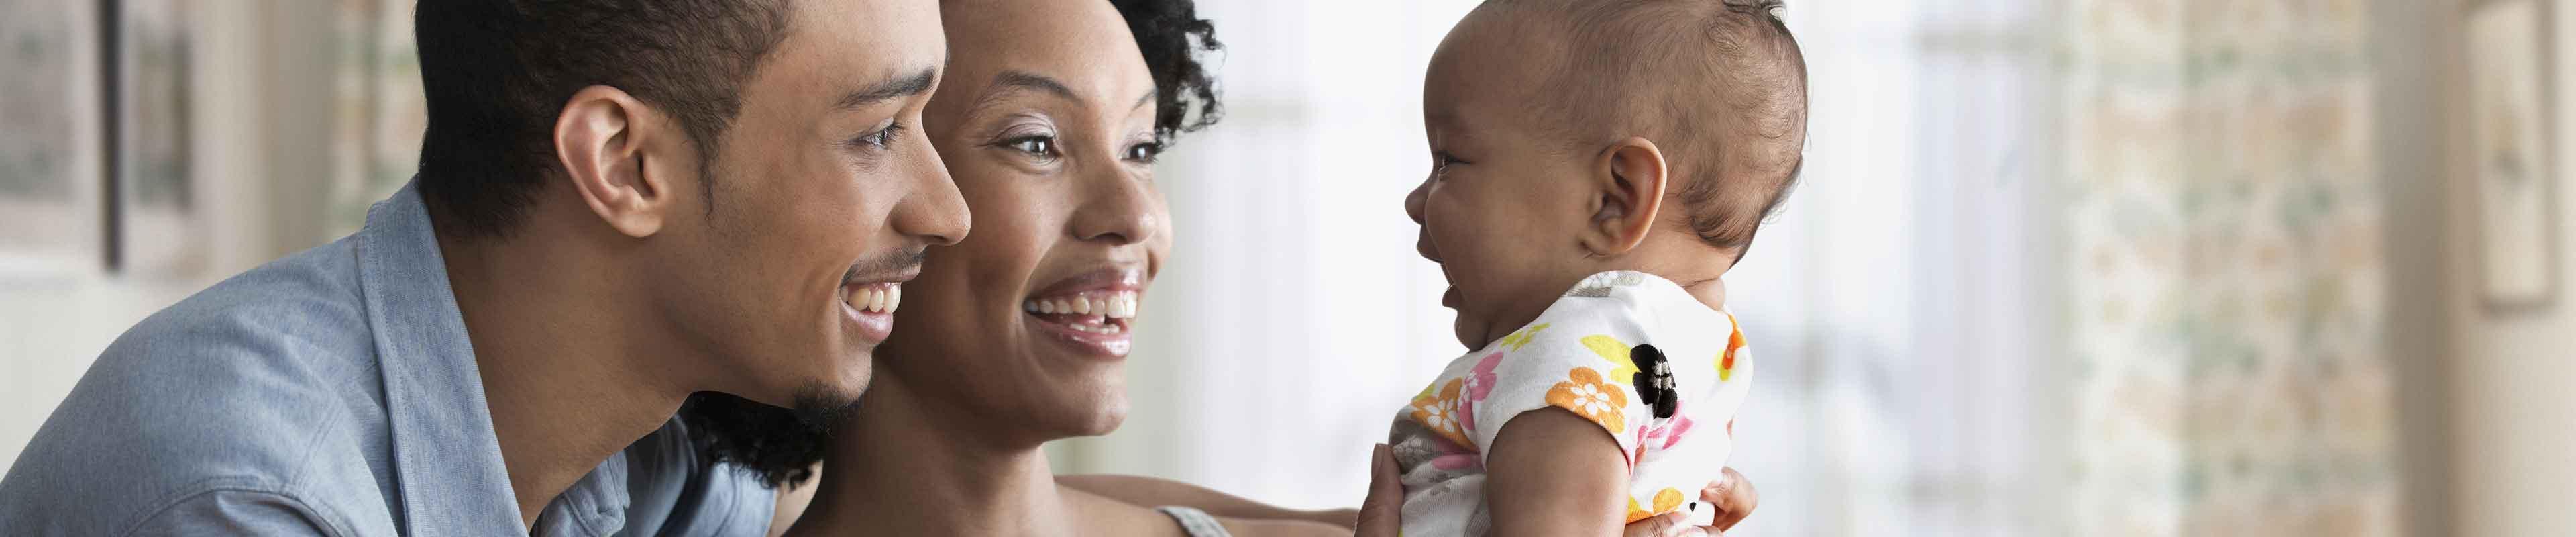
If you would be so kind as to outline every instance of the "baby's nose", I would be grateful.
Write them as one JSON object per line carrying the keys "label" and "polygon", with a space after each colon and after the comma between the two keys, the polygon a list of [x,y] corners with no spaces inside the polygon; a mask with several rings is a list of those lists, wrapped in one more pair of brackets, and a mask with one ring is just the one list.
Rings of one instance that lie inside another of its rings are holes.
{"label": "baby's nose", "polygon": [[1426,180],[1410,192],[1404,199],[1404,207],[1407,214],[1415,223],[1420,224],[1424,222],[1423,207],[1427,193],[1429,182]]}

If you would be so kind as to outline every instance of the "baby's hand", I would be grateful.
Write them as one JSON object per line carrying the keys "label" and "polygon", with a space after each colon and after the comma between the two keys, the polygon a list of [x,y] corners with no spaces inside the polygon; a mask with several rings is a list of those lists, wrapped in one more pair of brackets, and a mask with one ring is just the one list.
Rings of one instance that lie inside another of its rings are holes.
{"label": "baby's hand", "polygon": [[[1625,533],[1628,537],[1667,537],[1723,535],[1723,530],[1730,529],[1746,517],[1758,502],[1758,495],[1748,480],[1732,468],[1726,468],[1720,481],[1711,483],[1701,491],[1701,504],[1697,509],[1666,514],[1638,521],[1627,526]],[[1689,521],[1707,512],[1707,525],[1691,526]]]}

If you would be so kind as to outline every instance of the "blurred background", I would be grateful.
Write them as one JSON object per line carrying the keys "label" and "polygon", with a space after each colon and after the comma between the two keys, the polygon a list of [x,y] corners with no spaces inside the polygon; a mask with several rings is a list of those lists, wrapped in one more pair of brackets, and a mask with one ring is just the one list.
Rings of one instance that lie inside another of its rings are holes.
{"label": "blurred background", "polygon": [[[1761,487],[1762,509],[1737,532],[1752,535],[2568,535],[2576,529],[2576,312],[2576,169],[2556,155],[2574,154],[2576,8],[2542,0],[1791,0],[1788,17],[1810,61],[1813,111],[1805,181],[1728,283],[1762,367],[1731,462]],[[1418,122],[1420,73],[1441,36],[1473,1],[1201,0],[1224,42],[1225,123],[1181,141],[1159,172],[1180,224],[1175,259],[1151,294],[1130,373],[1134,412],[1117,434],[1052,446],[1059,471],[1162,475],[1295,507],[1349,507],[1363,491],[1367,453],[1401,405],[1456,352],[1436,270],[1416,257],[1399,200],[1429,169]],[[129,324],[221,278],[347,233],[415,168],[422,114],[407,1],[0,0],[0,230],[0,462],[14,456],[95,355]]]}

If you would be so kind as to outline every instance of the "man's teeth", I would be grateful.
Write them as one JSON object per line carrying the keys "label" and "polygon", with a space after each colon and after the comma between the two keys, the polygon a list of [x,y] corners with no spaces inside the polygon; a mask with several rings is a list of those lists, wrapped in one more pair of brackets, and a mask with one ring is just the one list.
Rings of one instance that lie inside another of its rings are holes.
{"label": "man's teeth", "polygon": [[877,313],[891,313],[898,309],[902,295],[900,284],[869,284],[846,290],[845,302],[854,309],[864,312]]}
{"label": "man's teeth", "polygon": [[1077,295],[1028,299],[1024,303],[1024,311],[1047,315],[1097,315],[1114,319],[1134,318],[1138,312],[1138,295],[1133,290],[1101,293],[1089,293]]}

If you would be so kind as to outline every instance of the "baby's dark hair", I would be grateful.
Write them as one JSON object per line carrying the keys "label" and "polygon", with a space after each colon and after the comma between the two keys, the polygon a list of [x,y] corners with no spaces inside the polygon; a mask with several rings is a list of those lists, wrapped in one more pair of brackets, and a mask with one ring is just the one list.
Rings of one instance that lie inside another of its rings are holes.
{"label": "baby's dark hair", "polygon": [[1683,202],[1691,230],[1707,244],[1741,254],[1751,243],[1762,221],[1785,200],[1802,170],[1807,116],[1807,72],[1800,46],[1780,16],[1782,0],[1490,0],[1478,9],[1538,9],[1567,32],[1556,75],[1539,86],[1537,109],[1566,127],[1570,142],[1589,149],[1632,135],[1651,139],[1665,152],[1672,186],[1667,190]]}
{"label": "baby's dark hair", "polygon": [[[790,411],[714,391],[692,394],[678,412],[691,440],[702,454],[714,462],[732,464],[756,475],[771,487],[797,486],[812,478],[812,466],[824,457],[828,443],[828,427],[840,409],[822,409],[800,404],[802,411]],[[1221,119],[1222,109],[1213,67],[1205,62],[1204,54],[1223,50],[1210,22],[1196,17],[1194,0],[1108,0],[1124,17],[1156,84],[1158,111],[1154,129],[1159,143],[1168,144],[1178,135],[1211,126]]]}

